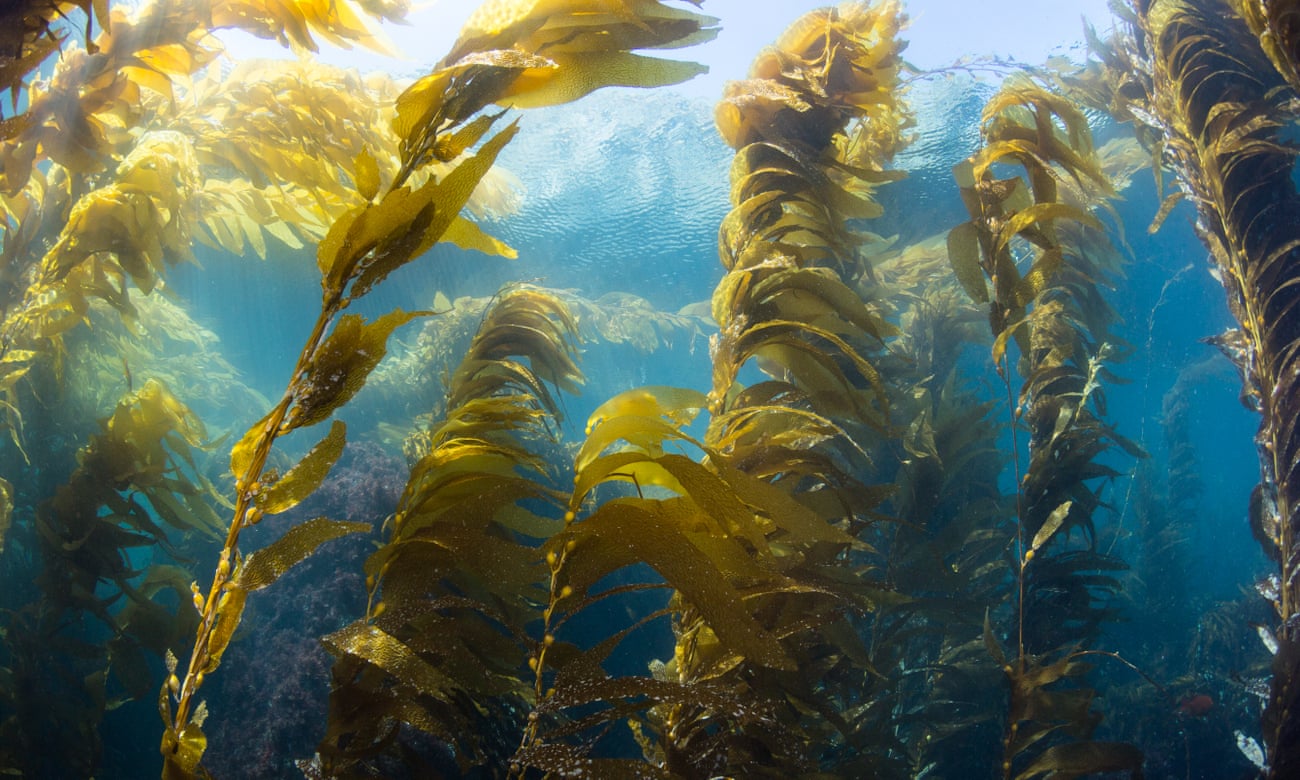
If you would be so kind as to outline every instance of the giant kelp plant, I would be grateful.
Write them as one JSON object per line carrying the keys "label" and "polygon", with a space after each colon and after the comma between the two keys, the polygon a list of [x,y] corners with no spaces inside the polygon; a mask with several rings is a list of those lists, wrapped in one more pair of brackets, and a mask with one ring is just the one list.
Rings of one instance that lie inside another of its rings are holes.
{"label": "giant kelp plant", "polygon": [[[1295,100],[1294,3],[1155,0],[1118,8],[1129,28],[1078,73],[1016,73],[984,105],[977,149],[963,149],[949,193],[966,214],[907,246],[887,237],[906,172],[893,168],[913,137],[900,1],[849,2],[802,15],[721,95],[715,125],[731,150],[730,211],[719,226],[711,318],[657,312],[626,292],[597,299],[517,282],[486,298],[432,296],[413,311],[384,310],[373,291],[447,244],[508,259],[522,252],[487,233],[483,215],[505,216],[518,196],[496,162],[539,107],[562,105],[606,86],[666,86],[695,76],[703,66],[639,53],[708,41],[718,20],[656,0],[488,0],[437,65],[411,83],[324,66],[306,57],[322,41],[383,49],[376,22],[405,16],[401,0],[153,0],[128,13],[104,0],[33,0],[0,10],[0,68],[14,108],[0,123],[0,391],[8,442],[0,463],[0,552],[14,577],[0,619],[0,771],[28,776],[101,775],[122,721],[157,694],[164,778],[206,777],[219,767],[298,769],[308,777],[1000,777],[1018,780],[1143,772],[1143,749],[1164,756],[1192,750],[1184,728],[1116,729],[1106,707],[1201,718],[1205,702],[1171,702],[1160,674],[1144,675],[1112,648],[1127,578],[1174,576],[1171,512],[1140,511],[1135,543],[1109,512],[1124,471],[1146,452],[1122,433],[1107,399],[1128,346],[1111,300],[1128,253],[1119,202],[1137,145],[1094,148],[1098,108],[1136,124],[1159,183],[1154,231],[1188,195],[1242,327],[1216,339],[1240,366],[1251,403],[1264,413],[1252,526],[1279,568],[1262,586],[1280,622],[1258,633],[1276,646],[1259,767],[1285,778],[1296,762],[1295,514],[1293,232],[1289,101]],[[258,625],[254,603],[290,569],[358,534],[372,535],[354,573],[365,605],[319,638],[333,664],[316,747],[258,762],[207,736],[205,722],[276,703],[220,701],[212,677],[241,674],[230,649]],[[236,382],[218,346],[167,293],[175,265],[193,261],[202,243],[205,263],[270,262],[313,251],[320,296],[281,392],[244,420],[210,384]],[[707,387],[621,385],[591,403],[584,431],[567,424],[565,410],[609,368],[581,354],[624,341],[644,353],[710,332]],[[410,474],[388,517],[298,514],[338,483],[345,450],[367,437],[407,456]],[[1221,611],[1203,616],[1198,669],[1228,679],[1245,664],[1237,623]],[[240,28],[304,55],[296,62],[225,63],[213,29]],[[1195,463],[1171,411],[1173,493]],[[1180,189],[1164,199],[1162,166],[1172,167]],[[349,415],[363,390],[384,401]],[[422,328],[409,344],[392,334],[416,321]],[[169,355],[168,338],[199,354]]]}
{"label": "giant kelp plant", "polygon": [[[1066,100],[1030,82],[1014,78],[984,107],[983,147],[955,171],[971,219],[949,234],[949,252],[955,274],[975,301],[987,304],[994,339],[993,359],[1012,399],[1009,346],[1018,345],[1018,371],[1024,379],[1013,410],[1028,430],[1028,460],[1023,472],[1017,462],[1013,621],[1006,653],[987,618],[983,639],[1008,676],[1011,690],[1002,764],[1005,778],[1040,772],[1140,769],[1142,757],[1132,746],[1088,740],[1097,720],[1091,710],[1094,692],[1081,682],[1089,667],[1083,660],[1113,612],[1108,600],[1120,584],[1109,573],[1124,568],[1124,562],[1100,550],[1094,517],[1102,503],[1101,490],[1090,483],[1118,475],[1101,458],[1114,444],[1141,453],[1106,423],[1103,380],[1110,376],[1105,363],[1116,350],[1109,327],[1114,316],[1099,290],[1113,253],[1091,208],[1112,191],[1096,161],[1084,115]],[[997,168],[1020,168],[1025,172],[999,179]],[[1049,737],[1061,731],[1074,738],[1060,743]],[[1016,251],[1029,255],[1018,264]]]}
{"label": "giant kelp plant", "polygon": [[1289,777],[1300,763],[1297,723],[1300,683],[1297,679],[1295,621],[1297,597],[1296,564],[1297,469],[1300,440],[1296,435],[1297,330],[1295,296],[1297,272],[1296,188],[1292,178],[1294,151],[1284,136],[1293,116],[1287,102],[1295,99],[1294,3],[1137,2],[1128,10],[1129,34],[1107,53],[1116,85],[1114,101],[1119,115],[1133,118],[1158,139],[1160,153],[1197,209],[1196,231],[1208,248],[1239,326],[1215,339],[1237,366],[1243,378],[1243,402],[1263,415],[1257,440],[1262,478],[1250,501],[1251,529],[1278,567],[1276,575],[1260,583],[1259,590],[1275,607],[1279,624],[1267,634],[1274,657],[1272,687],[1264,717],[1265,766],[1268,777]]}

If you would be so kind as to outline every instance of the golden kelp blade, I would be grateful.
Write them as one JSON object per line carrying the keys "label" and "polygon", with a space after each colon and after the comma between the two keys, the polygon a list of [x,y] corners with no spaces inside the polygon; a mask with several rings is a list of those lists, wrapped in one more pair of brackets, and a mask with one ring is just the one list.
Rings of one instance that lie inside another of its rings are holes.
{"label": "golden kelp blade", "polygon": [[648,418],[663,418],[675,427],[687,426],[705,405],[706,397],[701,393],[692,389],[667,386],[647,386],[626,391],[612,397],[604,402],[592,412],[586,424],[588,435],[603,419],[621,416],[632,416]]}
{"label": "golden kelp blade", "polygon": [[408,0],[389,0],[379,3],[362,0],[206,0],[210,5],[211,23],[214,28],[232,27],[244,30],[259,37],[276,40],[298,52],[317,52],[318,47],[312,33],[322,36],[337,46],[349,48],[352,43],[358,43],[382,54],[393,53],[369,19],[373,16],[400,23],[409,8]]}
{"label": "golden kelp blade", "polygon": [[306,427],[324,420],[354,396],[363,386],[368,375],[386,354],[388,338],[395,329],[417,317],[430,315],[427,311],[406,312],[398,309],[367,323],[361,315],[345,314],[332,333],[312,356],[306,367],[301,386],[293,395],[294,402],[286,419],[286,425],[292,428]]}
{"label": "golden kelp blade", "polygon": [[380,199],[357,206],[338,219],[318,247],[317,262],[322,274],[322,287],[327,294],[342,294],[346,290],[350,297],[361,297],[393,271],[424,253],[444,236],[470,198],[478,182],[490,168],[499,152],[518,130],[513,124],[482,145],[474,155],[464,159],[442,179],[431,178],[420,188],[392,187]]}
{"label": "golden kelp blade", "polygon": [[327,436],[311,449],[308,454],[274,483],[266,487],[257,496],[257,505],[265,514],[272,515],[287,511],[298,504],[319,487],[342,453],[345,445],[346,425],[341,421],[335,419]]}
{"label": "golden kelp blade", "polygon": [[665,6],[656,0],[619,0],[566,3],[542,0],[516,2],[506,0],[485,4],[468,20],[457,43],[443,61],[444,68],[460,65],[486,53],[525,52],[541,60],[523,70],[492,101],[523,108],[560,104],[574,100],[604,86],[656,87],[679,83],[707,70],[701,65],[634,54],[635,49],[684,47],[714,38],[716,19]]}
{"label": "golden kelp blade", "polygon": [[[596,579],[631,563],[646,563],[657,571],[669,585],[689,599],[729,649],[761,666],[787,670],[795,667],[777,638],[762,627],[745,605],[740,592],[727,581],[733,578],[763,577],[768,572],[751,560],[744,571],[723,571],[712,555],[735,566],[745,559],[739,550],[722,552],[723,542],[689,530],[704,519],[704,511],[687,501],[633,501],[616,498],[603,504],[591,517],[576,525],[574,557],[606,558],[574,588],[582,592],[586,580]],[[631,553],[630,559],[614,553],[616,547],[621,554]]]}
{"label": "golden kelp blade", "polygon": [[369,532],[372,528],[369,523],[330,520],[322,517],[313,519],[295,526],[274,542],[248,556],[239,568],[235,581],[236,587],[245,591],[255,591],[270,585],[291,568],[311,555],[324,543],[348,534]]}
{"label": "golden kelp blade", "polygon": [[626,52],[615,51],[552,55],[553,68],[526,70],[499,99],[499,103],[517,108],[532,108],[562,104],[576,100],[600,88],[612,86],[651,88],[681,83],[708,71],[706,67],[697,63],[647,57]]}
{"label": "golden kelp blade", "polygon": [[555,50],[569,53],[683,46],[703,42],[715,36],[717,19],[664,5],[658,0],[489,0],[477,8],[463,26],[458,40],[443,62],[449,65],[471,52],[513,48],[548,56]]}

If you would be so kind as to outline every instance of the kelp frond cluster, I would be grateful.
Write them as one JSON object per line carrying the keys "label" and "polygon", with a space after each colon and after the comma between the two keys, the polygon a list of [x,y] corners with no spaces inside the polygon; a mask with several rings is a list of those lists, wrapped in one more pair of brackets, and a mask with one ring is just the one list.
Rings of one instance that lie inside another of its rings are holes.
{"label": "kelp frond cluster", "polygon": [[1099,290],[1115,260],[1099,219],[1092,212],[1112,190],[1097,164],[1084,114],[1067,100],[1030,81],[1013,77],[984,107],[981,150],[954,170],[970,220],[949,233],[949,254],[956,275],[973,300],[987,304],[994,342],[993,359],[1011,391],[1008,348],[1015,343],[1022,383],[1012,414],[1028,429],[1028,459],[1018,481],[1013,571],[1016,578],[1008,653],[986,615],[983,641],[1009,678],[1010,695],[1002,762],[1003,777],[1028,777],[1065,770],[1086,772],[1125,769],[1140,771],[1142,756],[1133,746],[1088,740],[1099,718],[1090,710],[1094,693],[1082,679],[1091,666],[1081,660],[1100,633],[1101,623],[1115,615],[1108,602],[1121,585],[1110,573],[1125,568],[1123,561],[1098,550],[1094,515],[1102,506],[1101,490],[1091,485],[1119,475],[1101,460],[1106,450],[1118,444],[1137,456],[1143,453],[1107,425],[1103,381],[1113,378],[1105,364],[1119,353],[1109,329],[1115,316]]}
{"label": "kelp frond cluster", "polygon": [[[522,716],[535,701],[535,691],[519,677],[533,648],[528,633],[546,594],[537,545],[559,530],[554,516],[564,497],[555,487],[558,475],[530,449],[553,435],[558,409],[552,388],[574,390],[582,378],[575,363],[575,325],[563,303],[541,291],[523,288],[506,291],[489,312],[448,386],[447,414],[440,423],[420,436],[420,455],[389,525],[387,539],[365,564],[369,603],[366,617],[324,639],[336,657],[329,729],[321,747],[321,766],[332,775],[350,775],[384,752],[405,749],[411,757],[420,756],[402,733],[403,724],[453,745],[460,772],[478,765],[504,766],[515,746],[506,737],[523,729]],[[421,756],[421,771],[438,771],[431,756]]]}
{"label": "kelp frond cluster", "polygon": [[1296,283],[1300,267],[1295,215],[1300,206],[1292,177],[1295,151],[1285,138],[1294,116],[1290,103],[1296,99],[1295,4],[1286,2],[1236,3],[1210,1],[1160,0],[1131,7],[1129,28],[1112,57],[1125,74],[1128,86],[1122,104],[1160,140],[1162,155],[1197,209],[1197,232],[1208,249],[1239,327],[1217,339],[1243,376],[1243,400],[1262,414],[1258,442],[1262,480],[1250,500],[1251,530],[1278,567],[1276,575],[1260,585],[1260,590],[1274,605],[1277,616],[1272,688],[1263,719],[1269,777],[1287,777],[1300,765],[1295,719],[1300,712],[1300,675],[1296,674],[1297,639],[1294,619],[1300,609],[1300,583],[1297,579],[1297,519],[1300,503],[1300,436],[1296,435],[1298,334]]}
{"label": "kelp frond cluster", "polygon": [[[213,755],[240,757],[238,744],[209,744],[210,721],[240,714],[211,681],[256,617],[256,596],[336,538],[372,533],[372,545],[357,562],[358,609],[322,632],[332,686],[315,756],[296,761],[306,777],[446,776],[1067,778],[1143,771],[1140,737],[1105,730],[1102,699],[1149,707],[1188,732],[1160,685],[1119,688],[1108,668],[1135,668],[1110,648],[1135,544],[1147,578],[1176,570],[1184,525],[1167,520],[1196,493],[1182,407],[1168,407],[1171,508],[1161,514],[1148,494],[1133,540],[1110,521],[1111,487],[1143,449],[1119,432],[1107,403],[1115,365],[1129,353],[1111,300],[1125,248],[1117,195],[1138,165],[1156,162],[1156,230],[1186,196],[1241,326],[1217,339],[1239,366],[1261,425],[1262,482],[1251,503],[1251,526],[1278,570],[1260,586],[1278,619],[1257,632],[1275,651],[1259,763],[1274,778],[1296,772],[1299,464],[1293,147],[1299,8],[1281,0],[1145,0],[1115,7],[1128,28],[1079,71],[1013,74],[982,109],[978,146],[954,170],[958,223],[905,246],[880,228],[909,206],[895,165],[911,140],[901,1],[851,2],[801,15],[724,93],[713,115],[731,157],[729,210],[716,235],[722,272],[704,316],[659,312],[628,292],[599,297],[510,283],[489,298],[433,296],[414,311],[376,309],[376,287],[446,244],[505,259],[523,252],[490,233],[484,216],[507,217],[520,197],[496,162],[528,122],[509,113],[573,101],[606,86],[668,86],[703,72],[703,65],[656,54],[712,40],[719,20],[660,0],[489,0],[476,10],[439,64],[410,83],[328,67],[305,57],[322,43],[386,50],[378,22],[403,19],[406,0],[159,0],[126,12],[104,0],[33,0],[0,10],[0,87],[15,99],[0,125],[0,406],[11,445],[0,482],[0,554],[24,572],[0,618],[0,774],[101,773],[100,723],[157,690],[163,778],[208,777]],[[282,391],[268,401],[242,386],[211,336],[167,293],[175,265],[194,262],[198,243],[206,264],[312,256],[321,299]],[[373,519],[324,505],[364,430],[407,457],[407,482]],[[708,335],[706,387],[646,384],[630,356]],[[1200,618],[1194,671],[1209,679],[1213,657],[1252,664],[1231,640],[1246,622],[1221,610]],[[280,42],[300,60],[225,63],[213,30],[232,28]],[[1079,103],[1136,125],[1138,140],[1094,146],[1095,121]],[[231,408],[235,396],[258,401],[226,441],[195,410]],[[566,412],[616,370],[620,386],[590,402],[581,430]],[[367,386],[383,410],[352,413]],[[194,559],[214,565],[211,580],[195,581]],[[1162,165],[1179,180],[1167,198]],[[1145,593],[1181,593],[1148,581]]]}

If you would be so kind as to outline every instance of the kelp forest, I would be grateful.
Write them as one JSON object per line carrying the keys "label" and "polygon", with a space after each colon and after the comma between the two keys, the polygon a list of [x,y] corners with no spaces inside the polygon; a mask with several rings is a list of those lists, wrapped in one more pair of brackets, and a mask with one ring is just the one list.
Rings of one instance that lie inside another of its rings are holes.
{"label": "kelp forest", "polygon": [[[383,31],[412,12],[404,0],[20,0],[0,6],[0,759],[11,777],[314,778],[1292,778],[1300,776],[1300,199],[1294,171],[1300,115],[1300,3],[1287,0],[1111,0],[1112,17],[1079,27],[1086,49],[1035,64],[968,60],[935,72],[908,63],[908,10],[899,0],[844,3],[792,17],[777,40],[759,41],[707,107],[663,95],[706,70],[690,54],[728,26],[700,0],[484,0],[446,52],[413,53],[422,64],[404,77],[339,68],[313,56],[326,48],[390,50]],[[656,179],[626,140],[664,163],[693,143],[717,160]],[[218,32],[237,30],[282,48],[281,59],[235,59]],[[623,176],[616,200],[557,184]],[[704,259],[693,274],[653,275],[685,255]],[[1236,461],[1249,484],[1238,496],[1222,484]],[[1227,437],[1205,431],[1235,413],[1245,423]],[[624,207],[615,229],[583,227]],[[231,321],[255,333],[244,345],[229,340]],[[544,241],[551,213],[564,242]],[[1173,336],[1153,323],[1178,313]]]}

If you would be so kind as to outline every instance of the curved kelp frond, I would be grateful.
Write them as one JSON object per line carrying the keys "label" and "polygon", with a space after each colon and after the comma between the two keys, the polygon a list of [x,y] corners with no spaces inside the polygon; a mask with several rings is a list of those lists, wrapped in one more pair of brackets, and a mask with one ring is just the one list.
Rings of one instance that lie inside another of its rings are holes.
{"label": "curved kelp frond", "polygon": [[446,68],[484,56],[509,59],[512,51],[532,56],[514,82],[500,93],[498,103],[524,108],[570,102],[604,86],[654,87],[680,83],[706,71],[697,63],[655,58],[633,53],[636,49],[679,48],[709,41],[717,35],[716,19],[663,4],[657,0],[637,0],[619,3],[617,10],[602,0],[580,0],[559,4],[526,0],[489,0],[474,11],[463,27],[459,38],[441,64]]}
{"label": "curved kelp frond", "polygon": [[540,543],[559,530],[558,512],[564,497],[551,487],[556,475],[532,449],[552,436],[558,411],[551,388],[575,389],[582,379],[574,361],[576,324],[558,299],[530,287],[505,291],[487,315],[448,388],[448,415],[422,437],[422,450],[391,521],[389,537],[365,564],[370,599],[366,616],[323,640],[336,658],[329,728],[320,748],[322,766],[334,774],[353,775],[386,753],[403,757],[411,771],[438,771],[434,754],[422,753],[403,731],[414,728],[449,746],[461,773],[477,765],[501,767],[517,744],[533,691],[522,679],[533,643],[528,634],[546,596]]}

